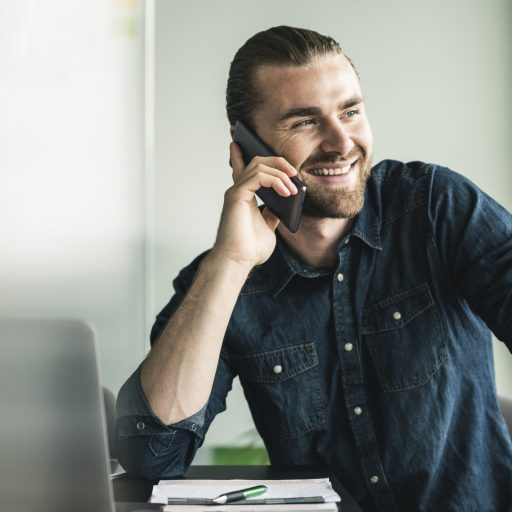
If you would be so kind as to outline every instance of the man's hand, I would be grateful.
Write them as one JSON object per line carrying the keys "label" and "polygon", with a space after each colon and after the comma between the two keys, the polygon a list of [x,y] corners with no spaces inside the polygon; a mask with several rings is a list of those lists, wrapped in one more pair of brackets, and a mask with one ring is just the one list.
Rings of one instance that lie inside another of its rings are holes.
{"label": "man's hand", "polygon": [[261,187],[271,187],[280,195],[286,197],[297,193],[297,189],[289,177],[296,175],[296,170],[282,157],[254,157],[246,168],[243,160],[241,151],[237,144],[233,142],[230,146],[230,150],[234,185],[226,191],[221,219],[216,241],[211,253],[246,266],[249,270],[267,260],[273,252],[276,242],[275,231],[280,221],[267,207],[260,213],[255,196],[256,191]]}

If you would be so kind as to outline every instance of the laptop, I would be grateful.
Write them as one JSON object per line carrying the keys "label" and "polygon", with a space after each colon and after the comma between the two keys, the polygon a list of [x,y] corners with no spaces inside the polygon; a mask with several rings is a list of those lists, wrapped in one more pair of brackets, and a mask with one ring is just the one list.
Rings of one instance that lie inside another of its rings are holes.
{"label": "laptop", "polygon": [[114,504],[112,486],[109,476],[109,460],[102,390],[99,377],[94,331],[87,323],[75,320],[0,320],[0,477],[0,509],[11,512],[26,511],[57,512],[65,511],[84,512],[113,512],[153,508],[147,504]]}

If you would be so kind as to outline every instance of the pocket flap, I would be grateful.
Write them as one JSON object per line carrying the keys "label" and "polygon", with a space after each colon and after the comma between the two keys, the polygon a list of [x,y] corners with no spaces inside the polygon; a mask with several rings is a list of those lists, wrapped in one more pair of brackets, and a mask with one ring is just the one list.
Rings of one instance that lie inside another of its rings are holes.
{"label": "pocket flap", "polygon": [[285,381],[292,377],[318,365],[318,361],[314,343],[309,343],[284,348],[267,352],[246,356],[235,356],[234,359],[240,375],[245,378],[256,382],[267,383],[275,383]]}
{"label": "pocket flap", "polygon": [[403,327],[423,312],[435,306],[427,284],[424,284],[388,298],[366,309],[363,314],[362,334],[369,334],[391,330]]}

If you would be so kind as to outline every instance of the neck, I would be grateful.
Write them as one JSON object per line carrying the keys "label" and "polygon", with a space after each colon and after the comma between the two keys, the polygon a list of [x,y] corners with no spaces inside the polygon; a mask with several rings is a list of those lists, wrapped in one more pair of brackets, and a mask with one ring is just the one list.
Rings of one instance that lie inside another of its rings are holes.
{"label": "neck", "polygon": [[297,233],[292,233],[283,226],[279,224],[278,229],[279,233],[293,252],[304,262],[313,267],[336,266],[338,257],[336,250],[339,240],[348,232],[354,219],[329,219],[331,218],[320,219],[308,217],[302,217],[300,228]]}

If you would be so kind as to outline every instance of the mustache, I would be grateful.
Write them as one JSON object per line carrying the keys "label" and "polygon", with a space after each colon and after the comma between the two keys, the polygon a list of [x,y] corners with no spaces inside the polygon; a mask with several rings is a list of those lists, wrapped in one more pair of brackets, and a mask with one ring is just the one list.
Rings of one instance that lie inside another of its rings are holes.
{"label": "mustache", "polygon": [[353,160],[359,158],[366,159],[366,153],[363,149],[358,147],[354,147],[351,151],[342,157],[340,157],[339,153],[335,152],[320,153],[312,156],[305,161],[302,166],[304,168],[309,168],[313,167],[318,164],[325,163],[342,163]]}

